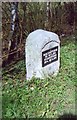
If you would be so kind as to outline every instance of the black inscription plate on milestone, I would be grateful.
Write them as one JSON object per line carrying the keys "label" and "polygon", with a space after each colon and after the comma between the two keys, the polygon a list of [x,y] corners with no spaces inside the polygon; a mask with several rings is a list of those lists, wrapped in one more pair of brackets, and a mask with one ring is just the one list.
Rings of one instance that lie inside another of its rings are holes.
{"label": "black inscription plate on milestone", "polygon": [[42,53],[42,67],[43,67],[49,64],[58,60],[58,46],[55,47],[50,49],[43,52]]}

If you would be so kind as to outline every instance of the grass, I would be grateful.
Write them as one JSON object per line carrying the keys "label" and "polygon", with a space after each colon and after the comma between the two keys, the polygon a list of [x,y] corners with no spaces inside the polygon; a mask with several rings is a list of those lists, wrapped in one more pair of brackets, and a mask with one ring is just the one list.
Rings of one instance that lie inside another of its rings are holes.
{"label": "grass", "polygon": [[3,101],[3,105],[2,103],[3,111],[3,118],[55,118],[64,113],[70,113],[68,112],[75,114],[75,85],[76,81],[75,70],[75,41],[72,36],[63,40],[66,41],[62,43],[61,48],[61,65],[60,70],[57,76],[58,77],[49,77],[43,80],[34,78],[30,81],[27,81],[25,77],[26,72],[25,69],[25,64],[24,60],[23,60],[19,62],[14,66],[14,70],[10,73],[6,73],[6,71],[3,71],[3,97],[2,95]]}

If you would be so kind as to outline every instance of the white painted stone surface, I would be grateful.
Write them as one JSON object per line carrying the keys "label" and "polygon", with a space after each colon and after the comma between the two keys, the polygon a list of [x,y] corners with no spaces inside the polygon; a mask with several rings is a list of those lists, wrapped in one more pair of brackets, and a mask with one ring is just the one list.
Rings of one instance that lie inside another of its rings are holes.
{"label": "white painted stone surface", "polygon": [[[26,76],[27,80],[31,79],[33,76],[37,78],[41,78],[42,79],[48,76],[49,75],[57,75],[57,74],[59,70],[60,62],[60,41],[58,35],[52,32],[46,31],[41,29],[37,29],[39,30],[36,30],[28,35],[28,36],[26,40],[25,53],[26,51],[25,55],[26,53],[26,68],[27,74]],[[48,62],[52,60],[51,59],[53,60],[53,58],[54,60],[56,55],[55,52],[57,50],[56,48],[53,50],[51,49],[55,48],[53,47],[58,47],[58,59],[55,61],[51,63]],[[42,56],[44,56],[44,59],[46,59],[46,62],[45,60],[44,63],[47,62],[48,65],[43,66],[42,62],[43,60]],[[44,53],[41,53],[48,50],[49,50],[51,51],[45,52],[47,53],[43,55],[42,54]],[[46,54],[48,55],[46,57]],[[52,57],[53,56],[55,57]],[[48,59],[48,61],[47,60]]]}

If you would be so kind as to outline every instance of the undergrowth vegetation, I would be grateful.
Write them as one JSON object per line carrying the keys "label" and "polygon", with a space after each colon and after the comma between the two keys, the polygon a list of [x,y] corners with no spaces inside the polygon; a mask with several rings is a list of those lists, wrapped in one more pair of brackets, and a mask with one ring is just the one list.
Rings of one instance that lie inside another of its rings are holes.
{"label": "undergrowth vegetation", "polygon": [[55,77],[49,77],[43,80],[34,78],[32,80],[28,81],[26,79],[26,75],[25,62],[24,60],[20,61],[16,64],[11,67],[14,67],[12,71],[10,72],[5,71],[7,70],[3,70],[3,94],[2,99],[3,97],[3,105],[2,103],[3,111],[3,118],[55,118],[59,115],[64,113],[68,113],[70,112],[75,114],[75,85],[76,81],[75,72],[75,41],[73,37],[72,38],[70,37],[71,38],[66,38],[64,43],[62,44],[61,45],[61,63],[60,70],[57,76]]}

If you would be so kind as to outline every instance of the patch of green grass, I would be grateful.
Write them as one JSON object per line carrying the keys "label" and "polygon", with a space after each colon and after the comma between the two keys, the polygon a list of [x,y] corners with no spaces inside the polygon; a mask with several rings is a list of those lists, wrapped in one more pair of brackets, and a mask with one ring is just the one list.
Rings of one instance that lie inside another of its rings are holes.
{"label": "patch of green grass", "polygon": [[24,60],[16,64],[13,72],[11,73],[5,74],[4,72],[3,79],[3,117],[6,118],[6,117],[9,118],[55,118],[59,115],[65,112],[70,112],[75,113],[75,84],[76,80],[75,75],[75,42],[74,40],[69,38],[66,42],[66,45],[63,46],[62,44],[61,49],[61,65],[60,70],[57,76],[58,77],[49,77],[43,80],[34,78],[30,81],[27,81],[26,78],[25,64]]}

